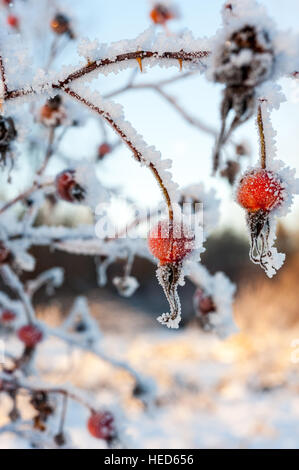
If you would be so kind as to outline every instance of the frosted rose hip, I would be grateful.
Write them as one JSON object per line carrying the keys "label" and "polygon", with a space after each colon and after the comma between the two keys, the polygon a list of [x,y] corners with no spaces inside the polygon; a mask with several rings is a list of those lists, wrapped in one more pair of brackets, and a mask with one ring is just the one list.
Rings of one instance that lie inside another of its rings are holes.
{"label": "frosted rose hip", "polygon": [[114,423],[114,419],[113,415],[109,412],[105,411],[105,412],[92,413],[88,420],[87,425],[88,430],[91,435],[96,438],[101,439],[108,441],[114,438],[116,434],[115,429]]}
{"label": "frosted rose hip", "polygon": [[175,225],[166,221],[160,221],[150,232],[148,239],[148,243],[149,249],[155,258],[156,258],[160,261],[160,265],[171,263],[177,263],[181,261],[191,252],[194,247],[194,236],[188,233],[186,226],[179,224]]}
{"label": "frosted rose hip", "polygon": [[240,181],[237,191],[237,202],[249,212],[255,212],[260,210],[269,211],[278,206],[283,200],[283,186],[278,176],[271,171],[264,169],[256,169],[245,174]]}

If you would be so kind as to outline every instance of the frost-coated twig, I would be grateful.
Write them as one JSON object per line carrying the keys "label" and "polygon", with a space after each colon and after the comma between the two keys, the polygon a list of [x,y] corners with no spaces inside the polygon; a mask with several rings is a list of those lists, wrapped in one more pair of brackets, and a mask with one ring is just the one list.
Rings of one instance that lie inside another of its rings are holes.
{"label": "frost-coated twig", "polygon": [[105,119],[105,120],[113,129],[127,146],[129,147],[137,161],[146,165],[149,167],[158,183],[159,186],[162,191],[164,197],[168,208],[169,218],[171,221],[173,218],[173,208],[170,194],[156,165],[152,162],[147,161],[144,156],[142,152],[134,143],[126,133],[126,130],[122,127],[120,123],[116,123],[110,113],[89,101],[70,88],[64,88],[65,93],[83,104],[93,111],[94,111]]}
{"label": "frost-coated twig", "polygon": [[4,98],[7,93],[8,89],[8,88],[6,80],[6,76],[5,69],[2,56],[0,54],[0,70],[1,78],[3,86],[3,90]]}
{"label": "frost-coated twig", "polygon": [[35,318],[35,312],[31,302],[30,298],[26,292],[22,283],[16,274],[8,264],[6,264],[0,268],[0,273],[6,285],[16,292],[20,299],[23,304],[25,312],[27,316],[28,323],[34,322]]}
{"label": "frost-coated twig", "polygon": [[10,208],[18,202],[20,202],[28,198],[31,194],[40,189],[53,186],[54,181],[47,181],[43,183],[34,182],[31,187],[26,190],[3,205],[0,209],[0,214],[4,213],[4,212]]}
{"label": "frost-coated twig", "polygon": [[53,126],[51,126],[49,130],[48,144],[47,145],[44,161],[39,169],[36,174],[39,176],[41,176],[44,172],[46,168],[53,153],[53,144],[55,133],[55,127]]}
{"label": "frost-coated twig", "polygon": [[266,167],[266,145],[265,141],[264,128],[262,112],[261,104],[260,103],[258,107],[257,120],[257,124],[259,133],[260,145],[261,169],[265,169]]}
{"label": "frost-coated twig", "polygon": [[13,90],[7,90],[4,95],[4,99],[8,100],[39,93],[43,90],[50,88],[59,89],[63,89],[68,86],[73,82],[96,70],[100,70],[110,65],[121,63],[129,64],[130,60],[144,59],[175,60],[186,62],[198,62],[198,60],[208,57],[210,53],[209,51],[202,51],[186,52],[182,50],[175,52],[167,52],[160,53],[156,51],[141,51],[129,52],[117,55],[115,58],[106,58],[93,61],[66,76],[64,79],[59,80],[55,83],[45,83],[38,88],[30,87]]}

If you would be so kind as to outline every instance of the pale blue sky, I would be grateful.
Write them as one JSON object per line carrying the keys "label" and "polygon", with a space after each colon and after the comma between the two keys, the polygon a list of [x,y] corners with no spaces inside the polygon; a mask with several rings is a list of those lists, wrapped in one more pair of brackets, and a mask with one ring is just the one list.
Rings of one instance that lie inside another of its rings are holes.
{"label": "pale blue sky", "polygon": [[[166,103],[158,96],[151,91],[137,91],[118,96],[114,100],[123,104],[126,116],[149,144],[154,145],[162,152],[163,158],[173,158],[173,179],[181,186],[202,181],[217,188],[219,195],[223,200],[223,220],[226,225],[239,224],[241,211],[231,199],[231,192],[226,183],[210,177],[213,139],[191,127]],[[73,12],[78,12],[79,35],[106,42],[135,37],[149,26],[149,0],[83,0],[71,0]],[[153,204],[160,199],[159,191],[151,174],[144,168],[139,168],[138,164],[131,158],[128,150],[122,145],[115,153],[107,158],[99,170],[99,177],[108,184],[122,186],[125,193],[143,204]],[[190,113],[211,124],[215,127],[219,127],[219,107],[221,96],[221,87],[208,82],[202,77],[196,77],[173,85],[167,88]],[[298,160],[299,148],[297,136],[299,117],[299,93],[297,89],[297,101],[291,80],[284,80],[284,88],[291,101],[282,105],[279,111],[273,112],[273,123],[276,130],[279,155],[286,163],[299,169]],[[196,37],[212,35],[221,22],[220,11],[223,4],[221,0],[186,0],[177,2],[181,12],[181,20],[170,22],[170,30],[177,31],[186,28],[191,29]],[[261,0],[281,29],[298,29],[299,5],[298,0]],[[91,155],[100,141],[99,128],[93,123],[89,123],[84,130],[80,130],[74,146],[75,133],[71,135],[64,147],[68,152],[78,157]],[[107,77],[101,77],[94,86],[103,93],[125,83],[128,73],[122,72],[116,76],[112,74]],[[255,124],[253,119],[237,131],[237,137],[243,137],[251,143],[254,162],[258,153]],[[162,79],[177,73],[178,69],[169,70],[149,69],[148,73],[138,77],[138,81]],[[297,198],[296,209],[289,220],[293,225],[297,218],[299,208]],[[70,63],[72,45],[68,48],[65,62]]]}

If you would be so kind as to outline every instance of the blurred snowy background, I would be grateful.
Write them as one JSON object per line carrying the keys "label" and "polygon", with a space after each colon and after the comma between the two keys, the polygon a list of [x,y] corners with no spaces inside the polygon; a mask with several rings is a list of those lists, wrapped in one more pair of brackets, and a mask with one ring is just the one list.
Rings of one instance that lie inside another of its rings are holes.
{"label": "blurred snowy background", "polygon": [[[63,266],[66,271],[66,283],[50,300],[41,294],[38,298],[40,317],[55,325],[67,310],[74,295],[87,295],[93,313],[104,333],[105,350],[116,357],[126,360],[157,382],[156,395],[147,403],[132,397],[130,377],[87,354],[78,354],[53,339],[41,346],[40,365],[45,377],[54,383],[69,382],[76,386],[85,388],[101,402],[106,402],[113,408],[115,401],[123,408],[125,432],[128,436],[128,446],[146,448],[241,448],[270,447],[275,448],[298,447],[299,427],[299,351],[296,355],[299,342],[298,276],[299,272],[298,197],[291,213],[279,227],[279,244],[287,254],[287,261],[274,280],[267,280],[255,265],[250,265],[243,213],[232,199],[232,190],[226,182],[211,178],[211,152],[214,138],[191,127],[157,95],[151,89],[120,94],[116,99],[124,105],[126,116],[143,136],[160,150],[164,158],[172,157],[174,180],[182,186],[203,181],[209,187],[215,187],[221,201],[222,221],[217,231],[208,241],[203,260],[212,273],[222,269],[238,286],[234,313],[240,332],[224,341],[201,331],[195,323],[192,304],[193,286],[188,283],[181,291],[183,310],[183,323],[179,331],[168,331],[154,320],[166,304],[155,278],[153,265],[141,259],[135,261],[133,271],[141,285],[134,297],[125,301],[118,296],[110,280],[121,271],[121,264],[113,265],[109,271],[108,288],[97,288],[93,260],[79,256],[75,258],[63,253],[52,253],[46,248],[36,248],[37,272],[53,266]],[[74,16],[77,36],[106,42],[135,37],[149,26],[149,3],[145,0],[87,0],[57,1],[56,5],[68,7]],[[132,160],[127,149],[121,146],[101,162],[97,172],[101,181],[111,187],[121,188],[125,194],[142,206],[154,206],[159,200],[160,194],[152,177]],[[168,90],[193,115],[215,127],[219,127],[219,106],[221,90],[200,77],[195,76],[171,85]],[[297,130],[299,115],[299,87],[285,79],[281,83],[288,100],[273,115],[273,124],[277,132],[278,155],[288,164],[299,171]],[[210,1],[186,0],[177,2],[182,16],[171,23],[170,29],[177,32],[189,27],[196,36],[210,36],[220,24],[221,0]],[[70,132],[63,143],[63,152],[75,159],[94,155],[101,140],[101,128],[91,119],[84,128]],[[298,29],[299,3],[295,0],[261,0],[282,29]],[[100,447],[106,445],[88,436],[82,424],[87,418],[83,409],[73,404],[68,415],[68,428],[75,444],[81,447]],[[47,222],[71,224],[89,221],[89,213],[63,205],[50,214],[40,214]],[[1,184],[1,196],[6,199],[27,186],[32,172],[31,159],[27,158],[18,168],[19,176],[13,185]],[[94,86],[103,93],[108,93],[126,83],[131,71],[98,79]],[[258,153],[255,124],[252,119],[237,131],[237,137],[249,143],[253,163]],[[151,82],[173,76],[174,70],[149,69],[146,74],[138,76],[137,83]],[[76,63],[75,45],[71,42],[54,65]],[[0,448],[26,446],[25,441],[7,434],[0,436]],[[3,394],[0,398],[0,422],[10,404]],[[41,57],[48,44],[46,39],[35,45]],[[119,207],[115,204],[115,218],[119,218]],[[59,170],[58,162],[53,159],[51,165]]]}

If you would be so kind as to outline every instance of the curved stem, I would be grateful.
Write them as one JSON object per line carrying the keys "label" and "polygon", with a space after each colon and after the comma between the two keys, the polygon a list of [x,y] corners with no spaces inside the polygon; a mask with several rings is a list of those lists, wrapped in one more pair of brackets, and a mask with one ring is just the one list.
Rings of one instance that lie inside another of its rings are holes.
{"label": "curved stem", "polygon": [[[86,99],[74,91],[69,88],[64,88],[63,91],[92,110],[96,112],[106,120],[106,121],[114,130],[126,144],[132,152],[135,158],[139,162],[145,162],[141,152],[137,149],[129,138],[125,133],[107,112],[90,102]],[[170,220],[173,220],[173,209],[170,196],[168,190],[164,184],[159,172],[153,163],[149,163],[147,166],[149,167],[158,183],[161,189],[167,205]]]}

